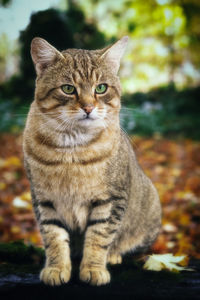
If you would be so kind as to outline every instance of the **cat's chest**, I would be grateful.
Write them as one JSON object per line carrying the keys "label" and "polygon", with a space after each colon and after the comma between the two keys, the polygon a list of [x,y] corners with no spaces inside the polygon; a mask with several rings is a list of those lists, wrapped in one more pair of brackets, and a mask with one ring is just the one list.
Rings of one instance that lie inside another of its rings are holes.
{"label": "cat's chest", "polygon": [[72,167],[67,169],[61,170],[54,170],[54,176],[52,173],[51,180],[47,175],[46,179],[46,183],[50,184],[49,188],[46,192],[48,197],[52,197],[53,202],[60,217],[63,221],[67,220],[68,225],[73,229],[79,228],[82,230],[84,230],[87,223],[88,217],[90,213],[91,203],[93,201],[102,195],[106,193],[106,187],[104,181],[104,175],[102,171],[95,168],[90,167],[82,169],[83,168],[74,168]]}
{"label": "cat's chest", "polygon": [[94,198],[99,194],[105,190],[105,176],[104,165],[99,165],[79,166],[71,164],[72,165],[64,165],[47,171],[43,174],[41,183],[49,195],[50,196],[56,199],[68,199],[68,202],[86,202]]}

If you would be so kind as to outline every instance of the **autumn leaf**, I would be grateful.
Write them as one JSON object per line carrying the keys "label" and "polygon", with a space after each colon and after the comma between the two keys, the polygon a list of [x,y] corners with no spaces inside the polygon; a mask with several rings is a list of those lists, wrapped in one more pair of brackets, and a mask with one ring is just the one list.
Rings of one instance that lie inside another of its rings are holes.
{"label": "autumn leaf", "polygon": [[13,200],[13,206],[20,208],[25,208],[30,209],[32,208],[31,201],[30,203],[31,199],[30,192],[25,192],[27,193],[24,193],[20,196],[15,197]]}
{"label": "autumn leaf", "polygon": [[146,262],[143,267],[144,269],[154,271],[160,271],[164,269],[167,270],[175,272],[184,271],[193,271],[193,269],[177,265],[178,264],[185,260],[186,256],[185,255],[179,256],[174,256],[170,253],[166,254],[158,255],[154,254],[149,256]]}
{"label": "autumn leaf", "polygon": [[[175,254],[175,257],[180,256],[187,255],[186,265],[183,260],[174,266],[186,266],[189,256],[200,260],[200,176],[199,178],[200,170],[200,142],[182,139],[177,141],[159,137],[146,138],[142,137],[129,137],[133,142],[134,148],[141,166],[146,174],[150,177],[158,191],[162,206],[162,229],[156,241],[151,247],[151,253],[159,254],[170,253]],[[27,243],[33,243],[41,247],[42,242],[33,211],[31,203],[30,185],[23,166],[22,141],[22,136],[9,134],[0,135],[0,236],[0,241],[5,242],[22,239]]]}
{"label": "autumn leaf", "polygon": [[0,166],[5,168],[6,167],[14,166],[15,167],[21,167],[22,163],[19,158],[15,156],[10,156],[12,157],[9,157],[5,160],[1,159],[0,162]]}

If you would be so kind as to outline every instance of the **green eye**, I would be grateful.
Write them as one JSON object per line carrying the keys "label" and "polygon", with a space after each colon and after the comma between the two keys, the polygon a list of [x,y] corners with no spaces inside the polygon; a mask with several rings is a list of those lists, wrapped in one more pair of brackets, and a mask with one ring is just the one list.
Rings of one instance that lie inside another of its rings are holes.
{"label": "green eye", "polygon": [[64,93],[69,94],[73,94],[75,91],[75,87],[71,85],[64,85],[61,87]]}
{"label": "green eye", "polygon": [[107,85],[105,84],[100,84],[96,87],[95,91],[97,94],[101,94],[105,93],[107,89]]}

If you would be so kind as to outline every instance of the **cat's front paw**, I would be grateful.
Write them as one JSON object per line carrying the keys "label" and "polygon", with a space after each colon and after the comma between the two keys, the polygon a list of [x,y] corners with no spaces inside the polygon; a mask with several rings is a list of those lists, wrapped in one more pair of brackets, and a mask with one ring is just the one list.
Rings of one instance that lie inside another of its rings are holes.
{"label": "cat's front paw", "polygon": [[41,271],[40,276],[40,280],[44,282],[45,284],[53,286],[60,285],[68,282],[70,278],[71,274],[71,270],[66,268],[61,269],[57,267],[46,267]]}
{"label": "cat's front paw", "polygon": [[118,264],[121,264],[122,262],[122,256],[120,254],[110,253],[109,255],[108,253],[107,262],[112,265]]}
{"label": "cat's front paw", "polygon": [[107,269],[103,267],[101,268],[93,268],[85,266],[84,267],[80,269],[80,278],[82,281],[90,283],[92,285],[98,285],[96,286],[104,285],[110,282],[110,274]]}

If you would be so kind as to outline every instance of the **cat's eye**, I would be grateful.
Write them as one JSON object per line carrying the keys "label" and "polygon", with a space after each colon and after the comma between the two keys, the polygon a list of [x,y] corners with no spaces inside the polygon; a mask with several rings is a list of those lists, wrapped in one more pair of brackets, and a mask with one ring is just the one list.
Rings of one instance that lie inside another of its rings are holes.
{"label": "cat's eye", "polygon": [[107,88],[107,84],[100,84],[96,87],[95,92],[98,94],[102,94],[106,92]]}
{"label": "cat's eye", "polygon": [[64,85],[61,87],[64,93],[69,94],[74,94],[75,90],[75,87],[71,85],[65,84],[67,85]]}

